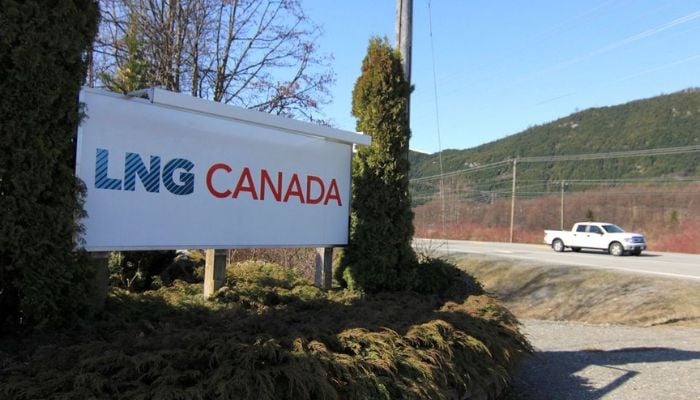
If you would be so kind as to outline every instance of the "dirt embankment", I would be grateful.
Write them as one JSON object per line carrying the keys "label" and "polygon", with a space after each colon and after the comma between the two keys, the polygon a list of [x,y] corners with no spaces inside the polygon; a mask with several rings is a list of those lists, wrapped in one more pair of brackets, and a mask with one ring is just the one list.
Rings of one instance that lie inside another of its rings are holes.
{"label": "dirt embankment", "polygon": [[533,263],[480,258],[473,256],[464,256],[456,260],[459,266],[482,282],[486,289],[497,297],[520,319],[533,319],[567,321],[576,321],[599,324],[607,323],[640,326],[671,324],[700,327],[700,282],[591,269],[537,265]]}

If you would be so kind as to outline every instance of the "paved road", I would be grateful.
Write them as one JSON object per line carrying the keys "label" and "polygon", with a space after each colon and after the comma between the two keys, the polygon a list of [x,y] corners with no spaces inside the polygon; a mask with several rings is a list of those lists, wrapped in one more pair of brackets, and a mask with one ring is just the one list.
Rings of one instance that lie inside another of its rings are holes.
{"label": "paved road", "polygon": [[674,399],[700,399],[700,329],[663,327],[645,328],[618,326],[602,326],[565,322],[522,320],[525,334],[539,352],[522,363],[515,376],[509,400],[545,400],[552,399],[581,400],[608,399],[613,400]]}
{"label": "paved road", "polygon": [[445,253],[465,253],[516,259],[565,266],[575,266],[618,270],[637,273],[652,274],[691,280],[700,280],[700,255],[654,252],[646,252],[639,256],[615,257],[601,251],[583,251],[579,253],[568,251],[561,253],[554,252],[549,246],[543,245],[464,241],[435,239],[414,239],[414,245],[417,249]]}

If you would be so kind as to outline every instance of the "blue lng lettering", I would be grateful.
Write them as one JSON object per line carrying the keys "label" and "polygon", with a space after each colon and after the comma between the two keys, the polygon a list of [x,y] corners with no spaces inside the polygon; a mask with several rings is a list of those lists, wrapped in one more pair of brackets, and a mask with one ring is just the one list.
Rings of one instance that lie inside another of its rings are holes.
{"label": "blue lng lettering", "polygon": [[121,190],[122,186],[122,180],[108,177],[108,166],[109,150],[97,148],[96,152],[95,187],[100,189]]}
{"label": "blue lng lettering", "polygon": [[135,191],[135,176],[137,175],[143,184],[145,189],[149,192],[158,193],[160,184],[160,158],[157,156],[150,156],[150,171],[147,169],[139,155],[135,153],[126,153],[125,164],[124,190],[131,191]]}
{"label": "blue lng lettering", "polygon": [[[140,154],[127,152],[125,156],[123,190],[136,191],[136,175],[142,183],[147,192],[159,193],[161,176],[160,157],[156,156],[150,156],[150,168],[147,168]],[[180,158],[176,158],[167,162],[162,171],[163,184],[169,192],[178,195],[187,195],[194,193],[194,174],[190,171],[195,167],[191,161]],[[109,151],[105,149],[96,148],[95,177],[95,187],[99,189],[122,190],[122,180],[108,177]]]}
{"label": "blue lng lettering", "polygon": [[[194,174],[190,172],[194,167],[194,164],[189,160],[177,158],[171,160],[165,164],[162,175],[164,184],[167,190],[176,195],[187,195],[193,193],[194,189]],[[186,171],[179,174],[179,180],[181,184],[175,183],[174,176],[177,169],[183,169]]]}

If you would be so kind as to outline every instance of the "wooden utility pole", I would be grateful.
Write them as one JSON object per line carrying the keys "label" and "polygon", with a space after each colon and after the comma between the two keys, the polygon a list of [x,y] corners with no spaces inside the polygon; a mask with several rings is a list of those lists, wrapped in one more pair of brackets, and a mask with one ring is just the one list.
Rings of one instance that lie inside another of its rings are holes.
{"label": "wooden utility pole", "polygon": [[510,242],[513,243],[514,229],[514,218],[515,206],[516,188],[517,166],[517,159],[513,159],[513,171],[512,194],[511,208],[510,223]]}
{"label": "wooden utility pole", "polygon": [[[401,55],[404,78],[410,88],[411,82],[411,65],[412,43],[412,17],[413,11],[412,0],[397,0],[396,7],[396,14],[395,33],[396,45]],[[410,131],[410,91],[407,96],[406,115],[407,123]],[[405,159],[408,160],[409,154],[409,147],[407,143]]]}
{"label": "wooden utility pole", "polygon": [[561,217],[560,230],[564,230],[564,198],[565,182],[563,179],[561,182]]}
{"label": "wooden utility pole", "polygon": [[397,0],[396,11],[396,24],[395,28],[396,46],[399,49],[402,59],[404,77],[410,86],[411,80],[411,63],[412,41],[412,12],[413,14],[412,0]]}

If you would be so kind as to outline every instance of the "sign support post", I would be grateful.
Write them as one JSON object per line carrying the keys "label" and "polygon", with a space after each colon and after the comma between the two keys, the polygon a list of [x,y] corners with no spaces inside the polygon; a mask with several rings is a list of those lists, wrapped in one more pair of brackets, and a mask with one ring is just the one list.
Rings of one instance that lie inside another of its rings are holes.
{"label": "sign support post", "polygon": [[93,280],[93,306],[96,312],[102,311],[104,307],[109,284],[109,273],[108,268],[109,256],[110,252],[91,252],[90,255],[91,263],[94,269],[95,274]]}
{"label": "sign support post", "polygon": [[325,290],[331,289],[332,285],[332,273],[333,251],[333,247],[328,247],[324,248],[316,248],[315,263],[315,286]]}
{"label": "sign support post", "polygon": [[204,296],[209,297],[215,294],[217,290],[221,288],[225,281],[225,273],[228,262],[228,250],[212,249],[206,249],[204,287]]}

